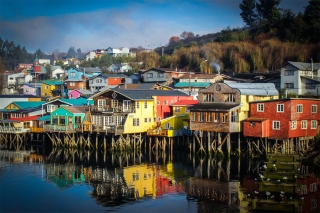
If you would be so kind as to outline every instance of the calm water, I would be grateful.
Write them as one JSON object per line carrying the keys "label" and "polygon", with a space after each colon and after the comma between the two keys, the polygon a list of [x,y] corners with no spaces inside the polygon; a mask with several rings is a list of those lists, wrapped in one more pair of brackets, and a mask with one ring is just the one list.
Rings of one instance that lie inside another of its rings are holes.
{"label": "calm water", "polygon": [[0,150],[0,212],[104,212],[108,211],[123,212],[201,212],[251,212],[250,202],[245,198],[244,191],[241,187],[241,180],[255,170],[262,163],[258,160],[250,161],[245,159],[233,158],[221,161],[203,156],[192,156],[187,152],[161,153],[115,154],[92,151],[66,150],[53,150],[40,147],[30,150],[14,151]]}

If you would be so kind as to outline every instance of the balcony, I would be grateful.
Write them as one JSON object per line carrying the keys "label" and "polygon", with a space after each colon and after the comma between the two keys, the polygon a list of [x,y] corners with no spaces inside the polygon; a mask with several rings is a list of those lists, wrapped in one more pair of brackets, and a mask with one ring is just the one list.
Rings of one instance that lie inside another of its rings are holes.
{"label": "balcony", "polygon": [[25,133],[30,131],[30,129],[29,128],[17,127],[4,126],[0,126],[0,133]]}
{"label": "balcony", "polygon": [[99,126],[91,124],[84,124],[83,126],[78,128],[77,131],[92,132],[96,132],[110,134],[120,135],[121,134],[124,132],[124,126],[122,125],[103,126]]}
{"label": "balcony", "polygon": [[74,125],[44,125],[43,127],[43,131],[46,132],[75,132],[76,127],[75,129]]}
{"label": "balcony", "polygon": [[123,113],[135,113],[135,108],[132,106],[124,107],[120,106],[116,107],[106,106],[90,106],[90,110],[93,112],[108,112],[112,113],[110,112]]}

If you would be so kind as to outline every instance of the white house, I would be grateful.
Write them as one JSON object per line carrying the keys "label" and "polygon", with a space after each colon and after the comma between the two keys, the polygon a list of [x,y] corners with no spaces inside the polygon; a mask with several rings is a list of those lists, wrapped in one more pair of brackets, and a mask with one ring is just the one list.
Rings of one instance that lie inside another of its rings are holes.
{"label": "white house", "polygon": [[56,79],[56,78],[60,78],[60,79],[66,76],[65,70],[64,70],[59,66],[52,66],[51,69],[52,73],[51,71],[51,78]]}
{"label": "white house", "polygon": [[133,53],[131,53],[129,48],[128,47],[116,48],[109,47],[108,49],[107,47],[107,54],[112,55],[114,57],[125,55],[134,57],[132,56],[134,56]]}
{"label": "white house", "polygon": [[18,73],[8,74],[7,77],[7,87],[10,88],[15,87],[17,83],[17,79],[25,76],[26,75],[22,72],[23,73]]}
{"label": "white house", "polygon": [[304,95],[311,94],[315,96],[320,96],[320,63],[312,63],[294,62],[288,61],[281,70],[281,78],[280,87],[286,89],[287,92],[293,92],[299,95]]}
{"label": "white house", "polygon": [[39,59],[39,64],[42,65],[46,65],[44,64],[50,65],[50,59]]}

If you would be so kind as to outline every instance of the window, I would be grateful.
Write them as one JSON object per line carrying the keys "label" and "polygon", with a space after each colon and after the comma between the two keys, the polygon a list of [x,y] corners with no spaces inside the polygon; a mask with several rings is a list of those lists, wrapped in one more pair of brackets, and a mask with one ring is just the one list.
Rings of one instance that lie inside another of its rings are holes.
{"label": "window", "polygon": [[195,113],[195,112],[191,112],[191,121],[195,121],[195,116],[196,118]]}
{"label": "window", "polygon": [[140,102],[138,100],[136,103],[136,108],[139,109],[140,107]]}
{"label": "window", "polygon": [[280,130],[280,121],[273,121],[272,126],[273,129],[276,130]]}
{"label": "window", "polygon": [[301,129],[307,129],[307,120],[302,120],[301,123]]}
{"label": "window", "polygon": [[147,76],[147,78],[153,78],[153,73],[148,73]]}
{"label": "window", "polygon": [[144,108],[147,109],[148,104],[146,100],[144,103]]}
{"label": "window", "polygon": [[211,112],[207,112],[206,115],[206,122],[212,122],[212,113]]}
{"label": "window", "polygon": [[300,189],[300,194],[302,195],[307,194],[307,189],[306,185],[302,185]]}
{"label": "window", "polygon": [[277,104],[277,112],[284,112],[284,104]]}
{"label": "window", "polygon": [[163,78],[164,76],[164,74],[162,73],[158,73],[157,76],[159,78]]}
{"label": "window", "polygon": [[311,120],[311,129],[317,129],[317,121],[315,120]]}
{"label": "window", "polygon": [[133,173],[133,181],[139,180],[139,173]]}
{"label": "window", "polygon": [[96,79],[96,83],[102,83],[102,79]]}
{"label": "window", "polygon": [[148,119],[146,118],[144,118],[144,122],[147,123],[148,121]]}
{"label": "window", "polygon": [[204,122],[204,112],[200,112],[199,122],[200,120],[200,122]]}
{"label": "window", "polygon": [[311,185],[310,183],[310,191],[312,192],[316,192],[317,191],[317,187],[316,183],[312,183]]}
{"label": "window", "polygon": [[114,108],[118,108],[118,100],[114,99],[112,99],[111,102],[111,107]]}
{"label": "window", "polygon": [[223,113],[222,116],[222,123],[227,123],[228,121],[228,113]]}
{"label": "window", "polygon": [[151,122],[151,118],[149,118],[149,122]]}
{"label": "window", "polygon": [[220,121],[220,116],[219,112],[214,112],[214,121],[215,123],[219,123]]}
{"label": "window", "polygon": [[224,98],[225,102],[236,102],[236,94],[224,94]]}
{"label": "window", "polygon": [[257,104],[257,112],[264,112],[264,104]]}
{"label": "window", "polygon": [[231,111],[231,122],[238,122],[238,112],[236,111]]}
{"label": "window", "polygon": [[133,126],[139,126],[139,118],[133,118]]}
{"label": "window", "polygon": [[214,94],[203,94],[203,102],[214,102]]}
{"label": "window", "polygon": [[298,104],[297,107],[297,113],[302,113],[303,111],[303,105],[302,104]]}
{"label": "window", "polygon": [[179,113],[180,111],[180,107],[178,106],[176,107],[174,107],[174,112],[175,112]]}
{"label": "window", "polygon": [[157,101],[157,105],[160,105],[160,101]]}
{"label": "window", "polygon": [[166,122],[164,126],[165,129],[170,129],[170,123],[168,122]]}
{"label": "window", "polygon": [[104,126],[108,126],[112,125],[113,121],[112,116],[104,116]]}
{"label": "window", "polygon": [[46,84],[45,89],[49,89],[49,85],[48,87]]}
{"label": "window", "polygon": [[81,124],[81,116],[75,116],[75,124]]}
{"label": "window", "polygon": [[284,75],[289,76],[294,75],[294,70],[285,70]]}
{"label": "window", "polygon": [[59,125],[65,125],[65,116],[59,116]]}
{"label": "window", "polygon": [[285,83],[284,86],[284,88],[294,88],[294,84],[292,83]]}
{"label": "window", "polygon": [[70,82],[70,86],[75,86],[75,82]]}
{"label": "window", "polygon": [[313,113],[317,113],[317,105],[312,105],[311,108],[312,108],[311,111]]}
{"label": "window", "polygon": [[52,123],[53,125],[57,125],[58,123],[58,116],[52,116]]}
{"label": "window", "polygon": [[129,100],[123,100],[123,112],[128,112],[130,109],[131,105],[131,101]]}
{"label": "window", "polygon": [[164,105],[168,105],[168,103],[165,99],[164,104]]}
{"label": "window", "polygon": [[75,72],[71,72],[70,75],[70,77],[75,77],[76,75],[76,73]]}
{"label": "window", "polygon": [[98,99],[98,111],[103,111],[105,108],[106,104],[106,100],[104,99]]}
{"label": "window", "polygon": [[58,106],[50,104],[48,105],[47,106],[47,112],[52,112],[58,108]]}
{"label": "window", "polygon": [[317,199],[311,199],[311,209],[316,209],[317,207]]}
{"label": "window", "polygon": [[291,128],[292,130],[297,128],[297,121],[291,121]]}

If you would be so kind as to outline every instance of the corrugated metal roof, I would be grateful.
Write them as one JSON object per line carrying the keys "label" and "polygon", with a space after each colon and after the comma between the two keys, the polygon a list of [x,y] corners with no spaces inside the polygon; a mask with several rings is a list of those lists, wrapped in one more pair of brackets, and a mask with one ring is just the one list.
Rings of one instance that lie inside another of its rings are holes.
{"label": "corrugated metal roof", "polygon": [[198,79],[212,79],[220,75],[216,74],[208,74],[200,73],[202,74],[195,73],[194,74],[190,74],[190,77],[189,74],[185,74],[182,76],[178,78],[181,79],[189,79],[189,78],[193,79],[197,78]]}
{"label": "corrugated metal roof", "polygon": [[238,89],[240,91],[241,95],[248,95],[267,96],[278,96],[279,94],[278,90],[276,89],[274,84],[272,83],[228,83],[227,85],[232,88],[234,89]]}
{"label": "corrugated metal roof", "polygon": [[77,113],[86,113],[88,111],[88,107],[80,106],[82,107],[78,106],[62,106],[62,108],[63,108],[70,112],[74,114]]}
{"label": "corrugated metal roof", "polygon": [[234,108],[239,107],[240,107],[240,104],[230,103],[201,103],[194,105],[188,108],[191,110],[204,111],[229,111]]}
{"label": "corrugated metal roof", "polygon": [[[295,67],[299,69],[300,70],[311,70],[312,68],[312,67],[311,63],[297,62],[288,61],[285,65],[290,64]],[[320,63],[313,63],[313,69],[316,70],[320,69]]]}
{"label": "corrugated metal roof", "polygon": [[42,81],[43,84],[54,85],[60,85],[64,83],[60,80],[58,81],[50,80],[45,80],[47,81]]}
{"label": "corrugated metal roof", "polygon": [[133,100],[153,100],[153,96],[188,96],[188,95],[182,92],[174,90],[133,90],[111,89],[112,92],[112,90],[120,93],[129,98]]}
{"label": "corrugated metal roof", "polygon": [[188,106],[198,104],[198,100],[183,100],[176,102],[170,105],[173,106]]}
{"label": "corrugated metal roof", "polygon": [[20,108],[20,109],[33,108],[37,108],[39,107],[44,103],[46,102],[42,101],[36,102],[22,101],[19,101],[15,102],[11,102]]}
{"label": "corrugated metal roof", "polygon": [[[190,86],[193,87],[200,87],[205,88],[209,86],[210,86],[211,83],[209,82],[190,82]],[[179,82],[175,84],[174,87],[189,87],[189,82]]]}
{"label": "corrugated metal roof", "polygon": [[58,99],[66,103],[68,103],[74,106],[87,106],[88,102],[88,100],[90,104],[92,101],[86,99],[87,98],[80,97],[77,99],[68,99],[64,98]]}

